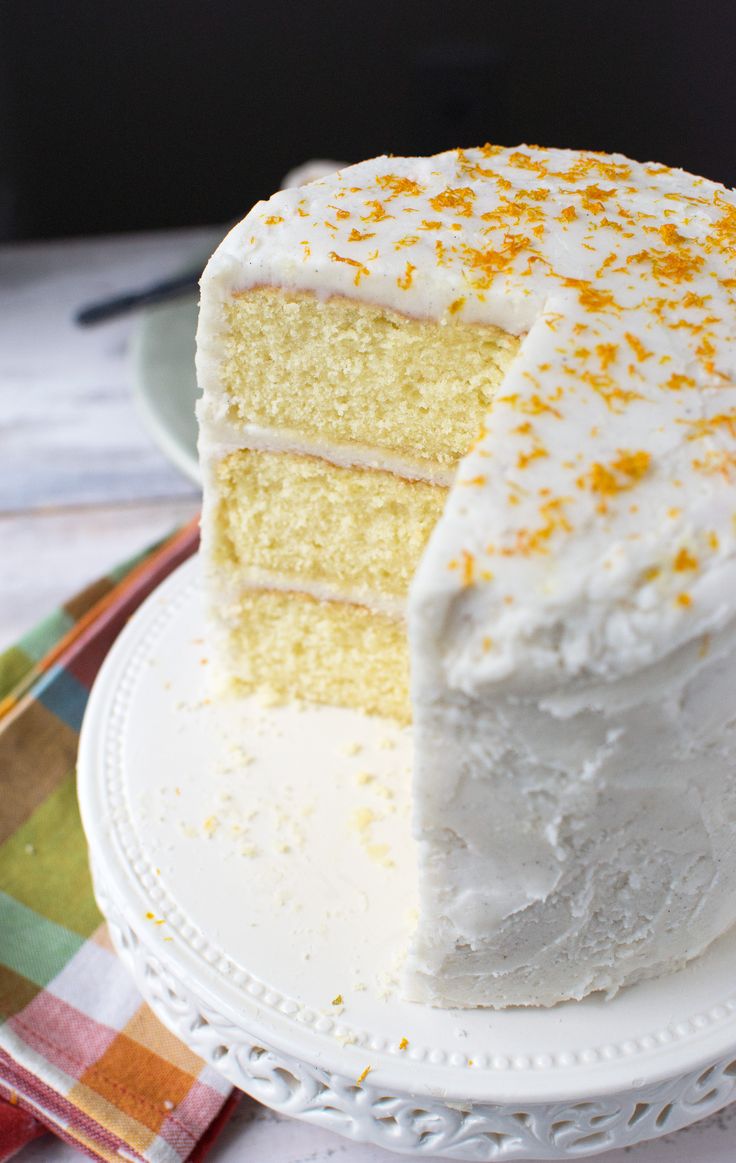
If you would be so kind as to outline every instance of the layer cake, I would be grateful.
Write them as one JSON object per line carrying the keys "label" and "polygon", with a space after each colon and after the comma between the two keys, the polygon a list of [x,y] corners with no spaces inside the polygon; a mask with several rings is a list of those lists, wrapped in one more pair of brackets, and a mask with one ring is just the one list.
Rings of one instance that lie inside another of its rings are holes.
{"label": "layer cake", "polygon": [[616,155],[487,146],[428,158],[376,158],[258,204],[221,244],[203,276],[198,351],[204,502],[202,531],[215,657],[223,686],[343,705],[412,722],[415,751],[413,789],[422,909],[405,976],[408,997],[440,1006],[551,1004],[675,969],[703,949],[736,919],[735,677],[736,419],[736,197],[706,179]]}

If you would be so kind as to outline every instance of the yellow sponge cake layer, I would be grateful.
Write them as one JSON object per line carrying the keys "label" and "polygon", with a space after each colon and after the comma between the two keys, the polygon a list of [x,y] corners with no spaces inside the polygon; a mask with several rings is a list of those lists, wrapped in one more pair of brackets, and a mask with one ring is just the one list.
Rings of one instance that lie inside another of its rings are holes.
{"label": "yellow sponge cake layer", "polygon": [[357,605],[338,602],[319,601],[305,594],[253,589],[244,593],[238,603],[228,611],[229,632],[225,648],[230,661],[228,678],[244,692],[268,690],[278,701],[295,698],[356,708],[408,722],[410,718],[408,682],[408,649],[404,622]]}
{"label": "yellow sponge cake layer", "polygon": [[214,524],[213,554],[216,566],[236,574],[243,567],[253,567],[264,576],[279,577],[281,586],[309,582],[338,594],[357,595],[376,594],[403,599],[429,536],[444,507],[447,490],[441,486],[404,479],[389,472],[341,467],[312,456],[242,449],[226,456],[214,467],[218,500]]}
{"label": "yellow sponge cake layer", "polygon": [[390,310],[336,297],[324,301],[309,293],[291,294],[265,286],[237,294],[225,308],[226,328],[224,358],[220,368],[221,382],[228,396],[232,422],[290,431],[315,440],[366,445],[434,464],[452,467],[466,451],[519,345],[518,339],[494,327],[452,322],[448,324],[409,318]]}

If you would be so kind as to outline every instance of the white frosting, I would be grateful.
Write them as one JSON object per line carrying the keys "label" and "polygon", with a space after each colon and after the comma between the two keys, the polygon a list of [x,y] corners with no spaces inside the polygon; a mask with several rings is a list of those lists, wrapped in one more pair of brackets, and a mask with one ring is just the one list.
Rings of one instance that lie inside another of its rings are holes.
{"label": "white frosting", "polygon": [[408,980],[414,995],[439,1004],[550,1002],[673,967],[698,951],[736,918],[736,825],[732,729],[736,665],[732,644],[736,591],[736,195],[703,178],[614,156],[548,150],[483,148],[422,159],[378,158],[260,204],[232,231],[210,263],[203,282],[202,369],[214,386],[221,304],[236,291],[267,284],[384,304],[408,315],[495,325],[525,337],[474,447],[468,452],[412,586],[409,609],[416,747],[416,828],[421,848],[422,913]]}
{"label": "white frosting", "polygon": [[201,437],[199,443],[200,461],[216,462],[230,452],[245,448],[278,453],[282,452],[316,457],[342,467],[386,471],[409,480],[416,480],[448,487],[454,482],[455,472],[444,467],[409,459],[384,450],[358,444],[345,445],[324,439],[310,439],[296,433],[274,428],[254,425],[237,425],[231,422],[207,423],[208,401],[202,401],[200,408]]}
{"label": "white frosting", "polygon": [[401,621],[405,619],[405,601],[362,588],[350,588],[334,583],[327,584],[304,579],[297,576],[282,575],[277,577],[271,571],[248,565],[240,565],[235,573],[227,577],[223,569],[217,569],[217,577],[208,579],[215,584],[218,598],[218,618],[228,625],[237,625],[239,620],[239,602],[246,591],[269,591],[304,595],[320,601],[334,601],[362,607],[370,611]]}

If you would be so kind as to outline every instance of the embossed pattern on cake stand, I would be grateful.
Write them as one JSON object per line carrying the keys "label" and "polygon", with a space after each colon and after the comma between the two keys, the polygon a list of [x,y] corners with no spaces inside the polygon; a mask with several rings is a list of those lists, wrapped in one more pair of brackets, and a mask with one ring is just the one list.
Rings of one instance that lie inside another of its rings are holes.
{"label": "embossed pattern on cake stand", "polygon": [[96,892],[117,949],[148,1001],[168,1027],[238,1086],[274,1109],[401,1153],[469,1160],[569,1159],[627,1145],[685,1126],[731,1102],[736,1088],[736,935],[729,934],[680,974],[632,987],[610,1001],[594,998],[545,1010],[437,1011],[400,1001],[396,981],[414,904],[413,859],[408,820],[410,736],[393,725],[332,708],[265,707],[250,699],[221,709],[207,702],[202,681],[208,665],[196,561],[186,563],[133,618],[104,665],[89,704],[80,751],[80,801],[91,852]]}

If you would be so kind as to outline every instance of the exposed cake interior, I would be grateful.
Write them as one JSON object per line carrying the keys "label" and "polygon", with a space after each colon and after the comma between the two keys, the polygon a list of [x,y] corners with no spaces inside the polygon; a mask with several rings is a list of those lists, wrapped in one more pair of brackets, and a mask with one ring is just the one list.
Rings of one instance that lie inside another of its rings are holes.
{"label": "exposed cake interior", "polygon": [[244,592],[232,610],[232,627],[226,639],[226,657],[230,678],[236,690],[247,692],[258,690],[278,702],[294,698],[350,707],[408,722],[411,718],[408,688],[408,653],[404,618],[391,616],[345,601],[319,600],[301,592],[251,589]]}
{"label": "exposed cake interior", "polygon": [[519,342],[495,327],[411,319],[390,310],[337,297],[322,301],[312,294],[290,294],[270,288],[258,288],[236,296],[226,308],[227,330],[222,376],[234,422],[288,430],[312,441],[361,445],[452,468],[467,449]]}
{"label": "exposed cake interior", "polygon": [[215,468],[219,492],[217,564],[227,571],[253,573],[262,583],[273,579],[279,584],[326,586],[348,598],[369,595],[391,599],[404,598],[430,531],[442,512],[447,489],[441,486],[405,479],[391,472],[334,465],[322,458],[286,453],[273,453],[243,449],[225,456]]}
{"label": "exposed cake interior", "polygon": [[518,347],[518,339],[491,327],[407,318],[389,310],[341,298],[327,299],[261,287],[240,293],[225,305],[221,381],[229,448],[211,456],[208,468],[210,509],[205,527],[212,588],[222,597],[214,613],[219,623],[223,677],[242,690],[266,689],[277,698],[300,697],[409,720],[408,663],[404,608],[409,585],[428,539],[441,514],[455,466],[471,442]]}

